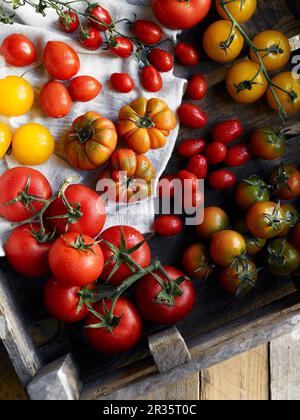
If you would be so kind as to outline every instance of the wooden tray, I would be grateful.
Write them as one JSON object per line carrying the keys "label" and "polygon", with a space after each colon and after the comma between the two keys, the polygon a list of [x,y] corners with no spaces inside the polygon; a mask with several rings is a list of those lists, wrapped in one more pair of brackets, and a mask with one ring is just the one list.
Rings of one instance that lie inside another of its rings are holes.
{"label": "wooden tray", "polygon": [[[166,329],[146,326],[140,344],[130,352],[116,358],[106,358],[94,352],[86,345],[79,327],[59,324],[49,318],[43,306],[42,291],[44,279],[36,283],[15,274],[2,258],[0,266],[0,334],[22,383],[26,386],[32,399],[132,399],[153,389],[170,383],[181,377],[215,364],[287,332],[299,321],[300,309],[300,295],[297,278],[282,279],[271,277],[264,273],[259,291],[254,291],[243,300],[230,299],[218,286],[214,277],[205,283],[195,282],[197,293],[197,303],[192,314],[176,328]],[[278,117],[272,112],[264,101],[251,105],[244,106],[236,104],[227,94],[224,84],[226,68],[208,61],[204,57],[198,69],[176,68],[176,75],[187,78],[200,70],[207,75],[209,90],[208,96],[201,103],[209,118],[209,125],[203,132],[181,129],[178,142],[185,138],[204,136],[211,126],[222,119],[241,117],[246,129],[245,139],[254,127],[267,123],[273,126],[279,125]],[[249,34],[253,35],[262,30],[273,28],[281,30],[291,38],[300,33],[300,5],[291,0],[274,0],[271,7],[269,0],[259,0],[258,10],[254,18],[246,25]],[[199,240],[192,228],[187,228],[183,235],[172,239],[153,238],[150,242],[155,257],[165,263],[180,267],[182,252],[190,244]],[[235,171],[240,179],[255,173],[266,175],[277,163],[270,163],[254,160]],[[232,211],[231,193],[217,192],[206,189],[206,205],[219,205]],[[288,153],[284,160],[298,164],[300,155],[300,137],[291,137]],[[207,25],[207,21],[197,28],[182,35],[183,39],[200,45],[203,30]],[[182,167],[183,163],[175,154],[166,170],[172,174]],[[297,122],[298,114],[289,119],[291,127]],[[174,357],[163,356],[166,348]],[[211,21],[217,17],[211,12]]]}

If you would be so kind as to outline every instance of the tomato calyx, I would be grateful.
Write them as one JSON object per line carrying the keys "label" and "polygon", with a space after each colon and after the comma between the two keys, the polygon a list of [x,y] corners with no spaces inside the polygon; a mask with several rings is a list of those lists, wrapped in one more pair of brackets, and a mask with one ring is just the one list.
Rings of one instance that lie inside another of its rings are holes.
{"label": "tomato calyx", "polygon": [[80,144],[85,144],[92,136],[94,131],[93,129],[93,125],[92,125],[94,121],[91,122],[83,127],[75,127],[75,132],[74,136],[76,136],[79,141]]}
{"label": "tomato calyx", "polygon": [[270,244],[267,250],[268,256],[268,263],[270,264],[274,264],[278,266],[283,266],[286,260],[285,250],[286,244],[286,238],[281,241],[280,247],[277,249],[273,247],[272,248],[272,244]]}
{"label": "tomato calyx", "polygon": [[253,80],[245,80],[241,82],[238,84],[234,84],[234,86],[236,89],[237,93],[239,93],[245,90],[251,91],[253,86],[256,85],[262,85],[262,83],[258,82],[254,82],[257,76],[257,74]]}
{"label": "tomato calyx", "polygon": [[72,15],[70,10],[69,10],[59,13],[59,15],[61,22],[65,27],[68,31],[70,28],[71,24],[75,23],[77,19],[77,15],[76,14]]}
{"label": "tomato calyx", "polygon": [[38,231],[33,229],[31,225],[31,227],[30,234],[35,238],[38,243],[43,244],[53,241],[54,238],[56,234],[55,230],[54,232],[52,232],[46,233],[46,231],[43,225],[40,225],[40,229]]}
{"label": "tomato calyx", "polygon": [[274,54],[284,54],[285,51],[278,45],[280,44],[274,44],[269,47],[264,49],[259,49],[260,52],[264,52],[268,53],[265,55]]}
{"label": "tomato calyx", "polygon": [[280,231],[282,227],[282,223],[286,223],[286,219],[281,218],[281,202],[279,201],[276,205],[276,206],[272,214],[263,213],[263,215],[267,222],[269,227],[271,227],[276,233],[276,231]]}
{"label": "tomato calyx", "polygon": [[91,244],[86,244],[84,238],[82,234],[79,234],[76,238],[74,242],[70,242],[66,240],[62,235],[62,237],[66,244],[67,244],[72,248],[80,251],[85,253],[92,252],[94,255],[95,253],[93,249],[93,248],[97,243],[98,242],[89,243]]}
{"label": "tomato calyx", "polygon": [[256,189],[257,189],[257,200],[261,200],[265,192],[269,192],[270,190],[270,186],[266,184],[264,180],[254,175],[254,176],[251,177],[247,179],[243,179],[242,183],[243,182],[248,185]]}
{"label": "tomato calyx", "polygon": [[243,259],[235,262],[234,261],[234,265],[230,268],[236,269],[237,273],[236,275],[237,279],[241,282],[241,284],[238,290],[237,289],[236,297],[239,297],[245,293],[243,292],[247,292],[250,285],[251,290],[252,288],[257,289],[258,287],[256,281],[254,280],[259,272],[263,270],[263,267],[260,268],[253,271],[250,270],[249,260],[246,258]]}
{"label": "tomato calyx", "polygon": [[281,164],[278,169],[278,172],[274,180],[274,188],[277,192],[284,188],[290,189],[289,190],[291,193],[292,191],[292,190],[289,184],[290,176],[286,170],[284,164]]}
{"label": "tomato calyx", "polygon": [[106,305],[104,298],[102,301],[103,307],[103,315],[94,310],[92,307],[88,306],[89,311],[101,322],[98,323],[89,325],[84,327],[86,329],[93,329],[104,328],[108,330],[108,332],[112,333],[114,329],[118,326],[123,316],[123,315],[119,316],[119,317],[113,314],[113,310],[114,308],[112,304],[111,309],[108,309]]}
{"label": "tomato calyx", "polygon": [[180,286],[184,281],[188,279],[185,275],[175,280],[171,280],[166,271],[163,267],[159,267],[161,272],[166,279],[165,281],[158,275],[154,273],[151,273],[160,285],[162,289],[160,293],[156,296],[155,302],[159,304],[164,304],[171,307],[175,305],[175,298],[183,295],[183,291]]}

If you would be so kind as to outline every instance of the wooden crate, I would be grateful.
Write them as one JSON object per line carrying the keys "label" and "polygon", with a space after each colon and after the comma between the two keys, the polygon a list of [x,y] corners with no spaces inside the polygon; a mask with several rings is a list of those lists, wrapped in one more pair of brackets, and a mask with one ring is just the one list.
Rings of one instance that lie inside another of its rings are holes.
{"label": "wooden crate", "polygon": [[[63,325],[49,318],[43,306],[42,291],[44,280],[34,282],[15,274],[3,259],[0,263],[0,328],[0,334],[22,383],[26,385],[31,399],[131,399],[190,374],[213,365],[288,332],[300,321],[300,297],[298,277],[281,279],[264,275],[259,290],[253,292],[242,300],[231,299],[218,287],[214,277],[205,283],[195,282],[197,293],[197,302],[193,313],[175,328],[166,329],[146,326],[142,340],[136,348],[121,357],[108,358],[97,354],[87,346],[78,326]],[[198,69],[177,68],[176,73],[183,78],[200,71],[206,73],[209,84],[209,94],[201,103],[209,118],[209,127],[221,119],[240,117],[246,126],[245,139],[254,127],[267,123],[273,126],[279,125],[278,118],[263,101],[254,105],[242,106],[233,102],[228,95],[224,86],[226,68],[203,59]],[[283,30],[294,42],[294,48],[299,47],[300,21],[300,6],[293,1],[285,0],[274,0],[271,7],[269,0],[258,0],[259,7],[256,15],[246,26],[250,35],[269,28]],[[182,250],[192,243],[198,241],[193,228],[176,238],[154,238],[149,241],[156,258],[161,258],[162,263],[180,265]],[[279,163],[268,163],[254,160],[236,171],[240,179],[255,173],[264,175]],[[206,205],[219,205],[231,209],[231,193],[214,192],[207,189],[206,194]],[[298,164],[300,155],[299,136],[291,136],[289,150],[284,160]],[[208,22],[182,35],[184,39],[200,43],[202,32]],[[182,167],[182,162],[175,154],[168,168],[168,172],[173,172]],[[188,137],[199,136],[199,132],[182,128],[178,141]],[[295,115],[290,119],[290,126],[296,126],[299,116]],[[216,19],[212,11],[211,19]]]}

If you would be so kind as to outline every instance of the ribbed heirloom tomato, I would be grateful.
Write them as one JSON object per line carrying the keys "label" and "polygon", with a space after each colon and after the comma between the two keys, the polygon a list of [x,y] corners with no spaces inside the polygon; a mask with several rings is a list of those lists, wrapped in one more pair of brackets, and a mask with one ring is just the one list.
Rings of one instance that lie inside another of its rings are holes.
{"label": "ribbed heirloom tomato", "polygon": [[192,277],[206,280],[212,273],[214,269],[213,265],[210,259],[209,253],[204,244],[194,244],[187,248],[188,249],[184,252],[183,259],[183,263],[184,267],[188,274]]}
{"label": "ribbed heirloom tomato", "polygon": [[257,0],[243,0],[242,2],[239,0],[234,0],[230,2],[222,0],[215,0],[216,7],[217,11],[222,18],[229,20],[229,18],[225,11],[222,7],[220,2],[224,1],[229,11],[238,22],[243,23],[250,19],[256,11],[257,5]]}
{"label": "ribbed heirloom tomato", "polygon": [[99,114],[91,111],[77,118],[73,123],[70,131],[65,138],[65,149],[67,158],[69,162],[74,168],[86,170],[93,170],[103,165],[108,160],[115,149],[117,144],[117,133],[113,122]]}
{"label": "ribbed heirloom tomato", "polygon": [[277,204],[272,202],[258,202],[251,207],[247,214],[246,219],[247,226],[252,235],[259,238],[266,239],[270,239],[280,235],[286,226],[285,213],[280,206],[280,203]]}
{"label": "ribbed heirloom tomato", "polygon": [[210,240],[213,234],[223,231],[229,228],[229,220],[228,216],[225,211],[220,208],[216,207],[208,207],[204,209],[204,215],[203,222],[197,226],[197,231],[201,238],[205,240]]}
{"label": "ribbed heirloom tomato", "polygon": [[48,72],[54,79],[63,80],[68,80],[77,74],[80,68],[80,61],[78,56],[76,52],[67,44],[63,42],[57,41],[49,41],[46,46],[44,52],[43,60],[45,67]]}
{"label": "ribbed heirloom tomato", "polygon": [[145,98],[140,98],[127,105],[122,107],[119,113],[119,120],[117,126],[118,133],[121,140],[125,140],[127,146],[139,154],[147,153],[151,149],[158,149],[164,147],[170,133],[176,126],[176,117],[174,113],[163,100],[153,98],[148,100]]}
{"label": "ribbed heirloom tomato", "polygon": [[210,252],[212,257],[216,264],[223,266],[228,266],[234,262],[237,258],[243,256],[246,250],[246,244],[244,239],[242,235],[235,231],[230,230],[226,230],[217,233],[212,236],[210,247]]}

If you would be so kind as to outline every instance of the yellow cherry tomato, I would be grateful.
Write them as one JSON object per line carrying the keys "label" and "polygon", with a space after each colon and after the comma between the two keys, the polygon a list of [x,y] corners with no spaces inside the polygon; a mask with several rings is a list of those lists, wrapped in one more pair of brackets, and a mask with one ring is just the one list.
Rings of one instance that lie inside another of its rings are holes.
{"label": "yellow cherry tomato", "polygon": [[4,157],[8,150],[11,144],[12,138],[12,134],[10,129],[6,124],[0,123],[0,159],[2,159]]}
{"label": "yellow cherry tomato", "polygon": [[54,151],[55,145],[54,139],[49,130],[45,127],[36,123],[30,123],[24,125],[18,129],[13,137],[12,144],[12,148],[14,156],[21,164],[28,165],[38,165],[42,164],[48,160]]}
{"label": "yellow cherry tomato", "polygon": [[233,60],[237,58],[241,52],[244,44],[244,39],[240,32],[235,28],[233,26],[231,22],[225,20],[221,20],[216,22],[209,26],[204,35],[203,39],[203,43],[204,49],[207,55],[213,60],[217,62],[228,62]]}
{"label": "yellow cherry tomato", "polygon": [[229,93],[237,102],[242,103],[252,103],[256,101],[263,96],[267,89],[267,83],[266,79],[264,75],[260,70],[260,66],[256,63],[249,61],[241,61],[243,62],[236,63],[228,72],[226,81],[227,87]]}
{"label": "yellow cherry tomato", "polygon": [[27,113],[31,108],[33,104],[34,100],[34,94],[33,90],[31,86],[24,78],[16,76],[9,76],[3,79],[0,79],[0,90],[1,94],[0,109],[0,114],[9,117],[20,116]]}
{"label": "yellow cherry tomato", "polygon": [[[262,58],[265,66],[268,71],[273,71],[281,68],[285,66],[289,61],[291,50],[288,38],[282,33],[277,31],[272,30],[268,30],[260,33],[253,38],[253,42],[256,47],[261,50],[260,55]],[[255,53],[251,49],[250,56],[252,61],[259,62],[259,61]]]}
{"label": "yellow cherry tomato", "polygon": [[[280,88],[273,88],[282,106],[287,113],[292,113],[296,112],[300,110],[300,79],[295,79],[292,72],[285,72],[273,77],[272,82]],[[267,100],[270,105],[274,110],[279,111],[279,108],[272,93],[270,87],[267,93]]]}
{"label": "yellow cherry tomato", "polygon": [[[257,7],[257,0],[231,0],[230,2],[227,0],[226,4],[229,11],[238,22],[241,23],[245,22],[251,18],[255,12]],[[221,17],[225,19],[229,19],[226,13],[220,4],[220,0],[215,0],[216,6],[217,11]]]}

